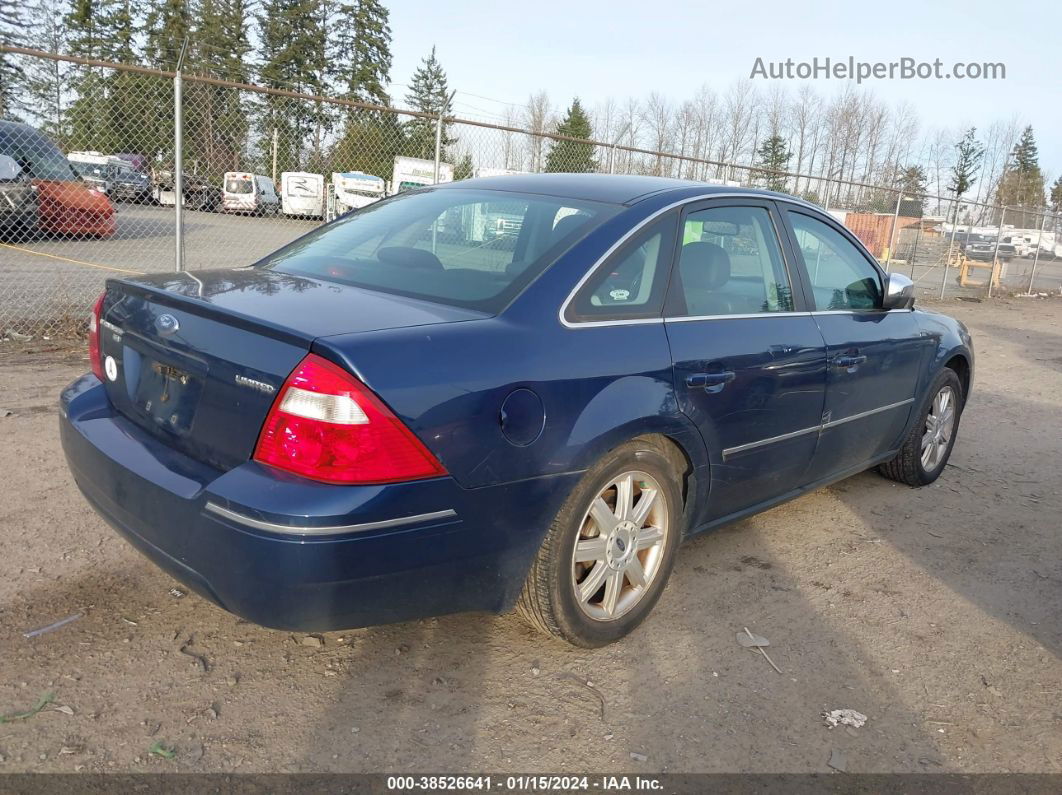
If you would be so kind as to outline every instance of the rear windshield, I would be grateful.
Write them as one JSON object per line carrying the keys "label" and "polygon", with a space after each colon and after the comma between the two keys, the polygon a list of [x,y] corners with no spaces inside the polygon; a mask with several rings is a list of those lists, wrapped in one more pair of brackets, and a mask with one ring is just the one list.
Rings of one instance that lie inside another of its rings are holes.
{"label": "rear windshield", "polygon": [[407,193],[371,205],[312,232],[259,262],[258,266],[347,284],[496,313],[561,253],[619,210],[617,206],[564,198],[456,188]]}
{"label": "rear windshield", "polygon": [[225,184],[225,191],[234,194],[249,194],[253,192],[253,184],[251,180],[245,179],[239,179],[229,178]]}

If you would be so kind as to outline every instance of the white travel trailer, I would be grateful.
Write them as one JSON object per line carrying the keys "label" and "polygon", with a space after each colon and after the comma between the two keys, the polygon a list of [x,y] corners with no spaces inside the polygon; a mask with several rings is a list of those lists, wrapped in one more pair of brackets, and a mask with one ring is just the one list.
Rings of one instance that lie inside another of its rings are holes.
{"label": "white travel trailer", "polygon": [[323,175],[309,172],[281,172],[281,200],[283,213],[288,216],[315,218],[323,218],[325,202],[325,181]]}
{"label": "white travel trailer", "polygon": [[[394,163],[390,192],[396,194],[406,190],[428,186],[435,184],[435,164],[433,160],[396,156]],[[439,183],[453,182],[454,166],[448,163],[440,162],[439,167]]]}
{"label": "white travel trailer", "polygon": [[75,171],[85,182],[105,193],[109,193],[114,182],[118,179],[121,170],[131,170],[129,164],[120,158],[103,154],[97,151],[74,151],[67,155],[68,160]]}
{"label": "white travel trailer", "polygon": [[386,196],[386,184],[382,178],[359,171],[350,172],[333,172],[330,186],[327,216],[329,220],[352,210],[366,206]]}

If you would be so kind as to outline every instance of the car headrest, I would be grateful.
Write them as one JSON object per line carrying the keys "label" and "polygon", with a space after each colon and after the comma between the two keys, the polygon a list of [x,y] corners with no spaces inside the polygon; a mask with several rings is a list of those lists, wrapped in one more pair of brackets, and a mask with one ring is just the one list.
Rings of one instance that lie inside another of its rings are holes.
{"label": "car headrest", "polygon": [[572,233],[579,227],[586,223],[588,216],[581,214],[572,214],[562,218],[554,225],[551,235],[551,244],[555,244]]}
{"label": "car headrest", "polygon": [[403,267],[425,270],[434,270],[439,271],[444,270],[444,266],[437,256],[426,250],[403,246],[381,247],[376,253],[378,259],[382,262]]}
{"label": "car headrest", "polygon": [[713,243],[702,241],[697,241],[684,244],[680,254],[680,275],[685,288],[717,290],[729,281],[731,270],[730,257],[723,248]]}

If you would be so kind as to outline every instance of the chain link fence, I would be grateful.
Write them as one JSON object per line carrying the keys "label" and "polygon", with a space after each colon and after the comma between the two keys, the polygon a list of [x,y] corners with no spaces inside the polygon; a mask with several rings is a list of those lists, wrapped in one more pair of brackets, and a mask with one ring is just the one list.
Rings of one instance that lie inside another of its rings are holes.
{"label": "chain link fence", "polygon": [[[550,171],[656,175],[725,185],[761,187],[793,194],[824,207],[858,236],[886,269],[909,273],[922,297],[1062,290],[1062,231],[1058,217],[1039,210],[1006,208],[929,195],[906,196],[894,188],[710,160],[612,142],[591,141],[468,119],[447,118],[187,74],[182,75],[4,47],[26,59],[62,65],[64,90],[46,107],[31,108],[26,123],[0,121],[0,335],[11,339],[74,334],[84,329],[86,313],[108,277],[184,269],[191,270],[247,265],[331,218],[405,189],[477,176]],[[512,234],[500,214],[487,234]]]}

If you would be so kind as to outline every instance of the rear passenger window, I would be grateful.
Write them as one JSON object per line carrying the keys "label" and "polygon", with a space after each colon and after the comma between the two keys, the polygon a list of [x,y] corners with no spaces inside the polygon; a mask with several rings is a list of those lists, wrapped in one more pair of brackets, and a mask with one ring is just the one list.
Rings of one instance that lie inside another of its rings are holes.
{"label": "rear passenger window", "polygon": [[738,206],[713,208],[691,213],[686,217],[676,273],[673,278],[676,316],[701,316],[787,312],[793,310],[792,290],[784,265],[776,233],[769,211],[763,207]]}
{"label": "rear passenger window", "polygon": [[882,294],[880,278],[877,271],[846,237],[824,222],[800,213],[790,212],[789,216],[812,286],[816,310],[865,310],[881,306]]}
{"label": "rear passenger window", "polygon": [[[677,214],[673,213],[651,225],[623,246],[598,268],[580,290],[565,312],[568,321],[636,319],[660,316],[667,283],[668,263],[673,252]],[[557,222],[558,227],[566,222],[565,218]]]}

